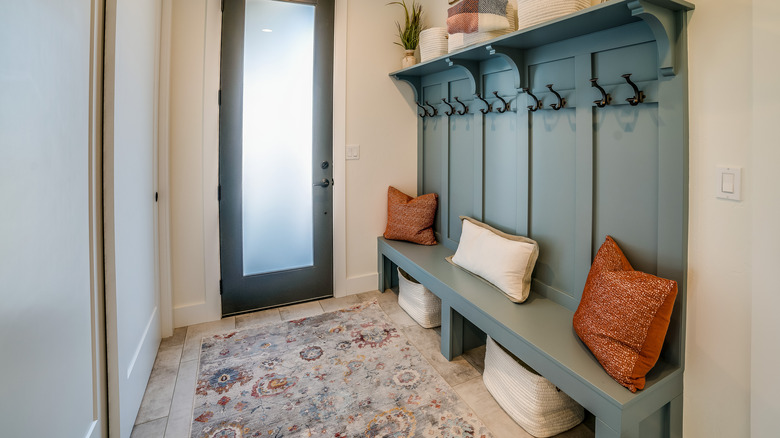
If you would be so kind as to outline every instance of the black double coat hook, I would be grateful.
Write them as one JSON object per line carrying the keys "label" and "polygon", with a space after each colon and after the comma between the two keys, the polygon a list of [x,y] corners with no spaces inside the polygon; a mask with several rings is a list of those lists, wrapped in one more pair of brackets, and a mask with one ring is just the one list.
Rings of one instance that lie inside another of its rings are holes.
{"label": "black double coat hook", "polygon": [[643,91],[640,91],[635,83],[630,80],[631,74],[625,74],[621,76],[626,80],[626,82],[633,88],[634,94],[634,98],[627,98],[626,100],[631,106],[635,106],[643,102],[646,96]]}
{"label": "black double coat hook", "polygon": [[603,108],[611,103],[612,97],[607,93],[605,91],[597,82],[599,78],[590,78],[591,86],[597,88],[601,92],[602,98],[599,100],[595,100],[594,102],[599,108]]}
{"label": "black double coat hook", "polygon": [[557,97],[558,103],[550,104],[550,107],[557,111],[565,107],[566,101],[564,98],[562,98],[560,94],[553,89],[553,84],[549,84],[545,86]]}
{"label": "black double coat hook", "polygon": [[457,114],[460,115],[465,115],[468,111],[469,109],[467,105],[460,101],[459,97],[455,96],[455,101],[463,107],[463,110],[461,110],[457,111]]}
{"label": "black double coat hook", "polygon": [[535,112],[543,107],[542,102],[531,92],[529,88],[522,88],[523,92],[527,94],[534,99],[534,104],[527,107],[531,112]]}

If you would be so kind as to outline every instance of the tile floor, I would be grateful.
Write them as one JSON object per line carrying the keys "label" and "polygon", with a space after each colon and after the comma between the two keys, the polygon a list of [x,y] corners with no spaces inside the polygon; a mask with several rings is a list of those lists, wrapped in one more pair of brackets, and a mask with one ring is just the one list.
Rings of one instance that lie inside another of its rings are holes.
{"label": "tile floor", "polygon": [[[484,367],[484,346],[470,351],[452,361],[447,361],[439,352],[440,336],[437,329],[423,329],[398,306],[396,293],[374,291],[340,298],[333,298],[225,318],[219,321],[195,325],[176,329],[173,336],[162,340],[131,438],[188,438],[193,400],[195,394],[198,352],[201,337],[220,332],[311,316],[345,307],[364,301],[376,299],[386,314],[417,348],[436,370],[474,411],[496,437],[518,438],[531,437],[506,414],[488,393],[482,381],[481,374]],[[584,424],[557,436],[563,438],[593,437],[593,418],[589,417]]]}

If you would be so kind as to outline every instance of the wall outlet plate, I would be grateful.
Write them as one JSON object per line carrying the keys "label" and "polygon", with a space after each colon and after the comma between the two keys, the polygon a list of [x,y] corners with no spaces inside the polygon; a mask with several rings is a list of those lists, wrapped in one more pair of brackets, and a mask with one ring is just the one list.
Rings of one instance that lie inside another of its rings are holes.
{"label": "wall outlet plate", "polygon": [[717,167],[716,190],[716,198],[741,201],[741,168],[733,167]]}

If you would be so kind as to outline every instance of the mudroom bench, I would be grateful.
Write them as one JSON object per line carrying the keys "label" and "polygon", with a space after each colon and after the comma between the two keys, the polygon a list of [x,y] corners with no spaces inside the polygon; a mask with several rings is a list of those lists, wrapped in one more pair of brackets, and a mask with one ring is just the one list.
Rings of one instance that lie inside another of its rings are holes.
{"label": "mudroom bench", "polygon": [[[687,24],[695,5],[683,0],[609,0],[583,10],[390,73],[401,91],[409,96],[409,112],[417,111],[417,195],[437,193],[438,201],[433,227],[438,245],[426,246],[378,238],[380,291],[396,283],[398,265],[442,300],[442,354],[449,359],[484,341],[487,334],[595,415],[597,438],[681,437],[683,378],[685,363],[685,337],[688,207],[688,81]],[[676,282],[678,290],[658,363],[648,374],[645,388],[633,393],[612,379],[578,337],[571,322],[579,304],[593,260],[607,235],[615,239],[634,269]],[[483,280],[445,261],[459,247],[462,229],[461,217],[470,217],[506,233],[531,238],[540,245],[528,301],[516,305]]]}
{"label": "mudroom bench", "polygon": [[[395,283],[395,265],[403,269],[442,300],[441,352],[449,360],[461,354],[464,348],[464,338],[474,338],[467,333],[470,323],[494,339],[579,403],[596,417],[596,438],[629,437],[653,436],[652,429],[662,436],[682,437],[682,411],[683,371],[681,367],[664,361],[663,356],[648,375],[645,389],[632,393],[611,378],[579,339],[572,327],[573,311],[532,290],[526,303],[515,304],[482,280],[447,262],[445,258],[455,253],[444,245],[424,246],[378,237],[379,289],[385,291]],[[475,346],[473,340],[466,339],[467,348]]]}

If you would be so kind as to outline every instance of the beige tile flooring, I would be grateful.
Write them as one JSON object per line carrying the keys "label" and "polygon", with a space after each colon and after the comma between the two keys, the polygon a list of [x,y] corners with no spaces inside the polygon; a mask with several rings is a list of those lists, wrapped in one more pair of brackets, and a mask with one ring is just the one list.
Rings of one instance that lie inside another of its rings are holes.
{"label": "beige tile flooring", "polygon": [[[262,311],[223,319],[219,321],[176,329],[173,336],[162,340],[131,438],[188,438],[192,406],[195,393],[198,351],[202,337],[210,334],[310,316],[339,309],[357,303],[376,299],[385,313],[417,348],[435,369],[474,411],[496,437],[522,438],[531,436],[515,423],[499,406],[485,388],[481,376],[484,365],[484,346],[470,351],[448,362],[439,352],[440,337],[438,330],[424,329],[419,326],[398,306],[396,293],[375,291],[341,298],[333,298]],[[558,436],[568,438],[593,437],[593,417],[586,418],[586,423]]]}

